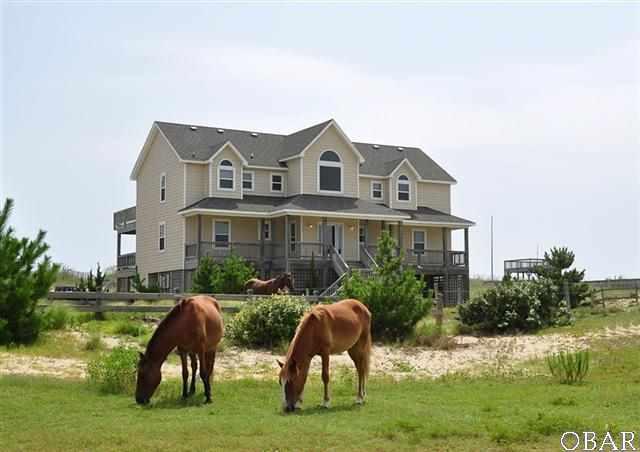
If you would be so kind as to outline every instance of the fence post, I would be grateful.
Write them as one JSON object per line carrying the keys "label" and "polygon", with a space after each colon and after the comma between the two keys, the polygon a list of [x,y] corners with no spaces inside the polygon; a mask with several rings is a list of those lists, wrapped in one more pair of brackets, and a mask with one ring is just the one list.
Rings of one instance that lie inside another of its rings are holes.
{"label": "fence post", "polygon": [[440,291],[436,291],[436,311],[434,315],[436,323],[436,330],[438,336],[442,336],[443,310],[443,295]]}
{"label": "fence post", "polygon": [[600,287],[601,295],[601,299],[603,310],[606,310],[606,306],[605,299],[604,290],[603,286]]}
{"label": "fence post", "polygon": [[639,304],[639,292],[638,281],[636,281],[635,284],[635,303],[638,304]]}

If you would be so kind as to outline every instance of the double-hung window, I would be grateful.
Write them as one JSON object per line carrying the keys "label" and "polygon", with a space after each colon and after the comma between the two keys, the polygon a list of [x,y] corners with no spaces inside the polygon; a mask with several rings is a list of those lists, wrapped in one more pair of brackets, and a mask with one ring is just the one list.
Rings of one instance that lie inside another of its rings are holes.
{"label": "double-hung window", "polygon": [[160,251],[164,251],[166,247],[166,223],[164,222],[160,222],[159,224],[158,237],[158,250]]}
{"label": "double-hung window", "polygon": [[271,191],[274,192],[282,192],[283,190],[283,175],[281,174],[271,174]]}
{"label": "double-hung window", "polygon": [[338,154],[331,150],[327,150],[321,154],[318,164],[318,192],[342,193],[343,181],[343,165]]}
{"label": "double-hung window", "polygon": [[230,240],[230,225],[229,221],[225,221],[216,220],[214,223],[214,246],[217,248],[228,248]]}
{"label": "double-hung window", "polygon": [[166,197],[167,179],[166,173],[162,173],[160,177],[160,202],[163,203],[166,201]]}
{"label": "double-hung window", "polygon": [[260,230],[260,225],[262,224],[260,220],[258,220],[258,240],[260,240],[264,237],[264,240],[271,240],[271,221],[270,219],[266,219],[265,218],[262,232],[262,236],[261,237]]}
{"label": "double-hung window", "polygon": [[408,177],[406,175],[402,175],[398,177],[397,188],[397,200],[400,201],[406,201],[406,202],[410,201],[410,185]]}
{"label": "double-hung window", "polygon": [[414,254],[423,254],[426,247],[426,235],[425,231],[421,230],[413,230],[413,242],[412,246]]}
{"label": "double-hung window", "polygon": [[254,191],[254,174],[256,174],[252,171],[244,171],[243,174],[242,182],[242,186],[244,191]]}
{"label": "double-hung window", "polygon": [[218,190],[233,191],[234,189],[234,179],[235,171],[232,163],[228,160],[222,160],[218,167]]}
{"label": "double-hung window", "polygon": [[380,181],[372,181],[371,184],[371,198],[374,200],[382,200],[383,198],[383,183]]}

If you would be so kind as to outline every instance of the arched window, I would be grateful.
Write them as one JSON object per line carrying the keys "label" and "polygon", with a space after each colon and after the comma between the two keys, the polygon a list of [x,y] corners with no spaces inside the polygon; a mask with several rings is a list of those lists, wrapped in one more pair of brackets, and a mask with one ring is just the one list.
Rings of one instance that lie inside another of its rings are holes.
{"label": "arched window", "polygon": [[321,192],[342,193],[343,181],[343,165],[338,154],[333,151],[327,150],[321,154],[318,164],[318,191]]}
{"label": "arched window", "polygon": [[410,185],[408,177],[406,175],[402,175],[398,177],[397,184],[397,200],[406,202],[410,201]]}
{"label": "arched window", "polygon": [[218,170],[218,190],[233,191],[234,189],[234,181],[235,171],[232,163],[228,160],[223,160],[219,163]]}

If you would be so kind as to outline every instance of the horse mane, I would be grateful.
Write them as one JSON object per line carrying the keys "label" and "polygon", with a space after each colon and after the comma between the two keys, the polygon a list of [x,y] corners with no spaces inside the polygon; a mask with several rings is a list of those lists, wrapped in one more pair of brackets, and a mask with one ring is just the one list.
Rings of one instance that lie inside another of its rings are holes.
{"label": "horse mane", "polygon": [[179,303],[174,306],[169,312],[160,322],[153,333],[148,343],[145,351],[145,355],[147,355],[147,352],[153,348],[154,348],[157,341],[160,336],[174,320],[182,312],[183,306],[189,299],[182,299]]}
{"label": "horse mane", "polygon": [[289,347],[285,360],[287,363],[292,356],[294,351],[297,347],[302,333],[310,322],[312,318],[318,320],[317,314],[312,310],[305,314],[303,318],[296,329],[294,337]]}

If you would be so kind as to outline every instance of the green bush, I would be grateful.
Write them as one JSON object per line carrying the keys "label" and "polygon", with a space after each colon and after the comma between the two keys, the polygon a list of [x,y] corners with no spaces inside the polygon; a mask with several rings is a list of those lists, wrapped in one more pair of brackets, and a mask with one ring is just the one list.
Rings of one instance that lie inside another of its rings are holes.
{"label": "green bush", "polygon": [[291,340],[295,333],[296,328],[301,318],[309,306],[302,298],[286,295],[273,295],[268,298],[263,298],[250,303],[235,315],[226,327],[226,337],[231,341],[242,346],[265,347],[272,347],[286,341]]}
{"label": "green bush", "polygon": [[225,258],[222,264],[217,264],[209,257],[205,257],[201,258],[193,278],[193,293],[217,293],[232,294],[243,293],[246,281],[256,276],[256,272],[253,266],[242,257],[233,254]]}
{"label": "green bush", "polygon": [[424,297],[424,282],[418,279],[412,270],[402,270],[402,256],[394,256],[395,242],[387,231],[383,231],[382,235],[378,243],[378,253],[375,259],[379,266],[374,271],[374,275],[366,279],[356,272],[346,279],[339,293],[341,297],[358,299],[367,305],[372,315],[372,333],[375,339],[386,339],[397,340],[404,339],[412,334],[416,325],[429,311],[432,304],[430,298]]}
{"label": "green bush", "polygon": [[553,284],[558,298],[565,298],[564,285],[567,284],[569,293],[570,306],[574,308],[582,304],[586,299],[592,295],[592,289],[583,281],[585,274],[585,270],[569,269],[574,263],[575,259],[575,254],[566,247],[554,247],[544,254],[544,263],[536,269],[536,273],[541,280],[546,280]]}
{"label": "green bush", "polygon": [[21,343],[33,343],[38,337],[42,324],[41,318],[36,308],[39,299],[43,298],[56,279],[60,266],[52,263],[49,257],[44,254],[50,249],[44,241],[45,231],[40,231],[34,240],[15,237],[13,229],[8,223],[13,205],[13,200],[7,199],[0,213],[0,344]]}
{"label": "green bush", "polygon": [[87,351],[93,351],[100,350],[104,348],[104,344],[100,335],[101,334],[93,333],[89,338],[85,344],[83,348]]}
{"label": "green bush", "polygon": [[561,352],[547,356],[546,361],[551,374],[563,384],[574,384],[582,382],[586,376],[589,370],[590,360],[589,350],[581,350],[573,352]]}
{"label": "green bush", "polygon": [[87,377],[89,383],[97,388],[102,392],[113,394],[131,394],[135,391],[138,354],[136,349],[128,347],[116,347],[108,353],[104,353],[89,362],[87,368]]}
{"label": "green bush", "polygon": [[124,320],[120,320],[115,323],[113,329],[113,333],[120,335],[127,335],[135,337],[143,336],[148,333],[149,329],[145,325],[141,323]]}
{"label": "green bush", "polygon": [[41,315],[41,324],[42,330],[60,330],[72,325],[74,322],[74,318],[73,314],[68,307],[62,306],[55,306],[55,305],[46,309]]}
{"label": "green bush", "polygon": [[535,331],[546,326],[571,323],[573,319],[570,311],[563,300],[559,299],[556,287],[548,280],[532,281],[511,281],[507,280],[487,290],[466,303],[458,307],[458,315],[462,324],[484,333],[525,332]]}

